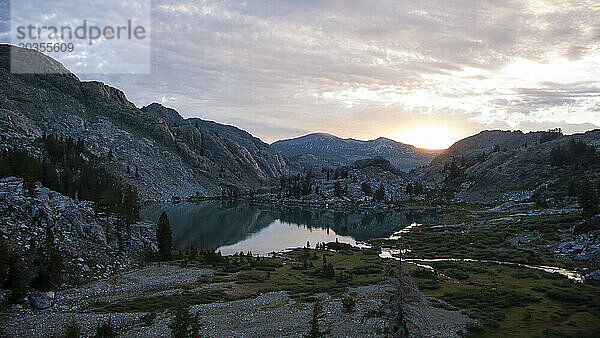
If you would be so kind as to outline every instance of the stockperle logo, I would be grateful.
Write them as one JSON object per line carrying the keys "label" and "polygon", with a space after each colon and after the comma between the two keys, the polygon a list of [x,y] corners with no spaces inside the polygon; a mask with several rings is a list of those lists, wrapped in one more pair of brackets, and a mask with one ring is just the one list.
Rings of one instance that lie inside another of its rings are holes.
{"label": "stockperle logo", "polygon": [[[109,0],[84,2],[71,0],[14,0],[10,3],[11,21],[11,43],[21,48],[37,50],[61,62],[68,69],[77,74],[111,73],[124,74],[146,74],[150,72],[151,44],[151,0],[133,1],[125,1]],[[11,72],[16,73],[33,73],[58,71],[53,67],[40,68],[26,62],[26,51],[16,48],[11,54]]]}

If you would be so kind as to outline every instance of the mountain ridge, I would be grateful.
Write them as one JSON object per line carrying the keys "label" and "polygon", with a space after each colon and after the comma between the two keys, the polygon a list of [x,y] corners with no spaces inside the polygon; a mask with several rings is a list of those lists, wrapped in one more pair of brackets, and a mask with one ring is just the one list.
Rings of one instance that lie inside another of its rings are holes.
{"label": "mountain ridge", "polygon": [[[594,184],[600,181],[595,167],[600,161],[598,150],[600,146],[600,128],[582,133],[564,135],[558,130],[526,132],[518,131],[486,130],[458,141],[451,147],[433,159],[429,166],[417,169],[413,174],[431,186],[444,187],[454,193],[453,198],[463,201],[483,203],[493,203],[511,200],[516,201],[523,201],[531,198],[561,200],[573,195],[572,187],[579,185],[581,180],[588,179]],[[575,150],[570,148],[578,143],[591,147],[596,151],[581,162]],[[562,152],[571,158],[568,163],[557,163],[557,157]]]}
{"label": "mountain ridge", "polygon": [[333,165],[342,166],[349,165],[356,161],[377,157],[383,157],[390,161],[395,167],[401,170],[409,170],[416,167],[428,164],[431,159],[441,151],[422,149],[387,138],[381,137],[371,140],[360,140],[352,138],[341,138],[331,134],[330,133],[312,133],[295,138],[281,140],[271,143],[271,147],[292,161],[308,164],[312,161],[315,166],[329,166]]}
{"label": "mountain ridge", "polygon": [[[37,152],[35,138],[50,132],[62,137],[80,138],[92,146],[90,150],[105,160],[104,165],[124,183],[136,185],[143,198],[165,200],[173,197],[206,196],[220,195],[224,189],[252,190],[288,172],[286,161],[261,140],[238,128],[196,118],[184,119],[174,110],[155,103],[139,108],[129,101],[123,91],[97,81],[80,81],[77,76],[65,70],[60,63],[38,52],[8,45],[0,45],[0,107],[3,111],[0,132],[3,137],[3,147],[26,146]],[[55,74],[11,74],[11,52],[32,69],[61,70]]]}

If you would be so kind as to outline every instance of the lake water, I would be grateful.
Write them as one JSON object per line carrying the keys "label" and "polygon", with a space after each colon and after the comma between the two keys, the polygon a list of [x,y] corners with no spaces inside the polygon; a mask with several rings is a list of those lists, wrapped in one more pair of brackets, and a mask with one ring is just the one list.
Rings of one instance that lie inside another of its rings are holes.
{"label": "lake water", "polygon": [[354,245],[358,242],[374,238],[385,237],[415,222],[428,223],[434,222],[438,219],[433,210],[409,210],[390,212],[336,212],[296,207],[276,207],[239,201],[205,201],[203,202],[161,203],[145,206],[141,213],[142,219],[157,222],[163,210],[167,213],[173,232],[175,250],[186,250],[193,246],[199,249],[219,249],[224,255],[250,251],[255,254],[265,255],[273,251],[278,252],[289,248],[302,247],[309,242],[312,248],[318,242],[338,241]]}

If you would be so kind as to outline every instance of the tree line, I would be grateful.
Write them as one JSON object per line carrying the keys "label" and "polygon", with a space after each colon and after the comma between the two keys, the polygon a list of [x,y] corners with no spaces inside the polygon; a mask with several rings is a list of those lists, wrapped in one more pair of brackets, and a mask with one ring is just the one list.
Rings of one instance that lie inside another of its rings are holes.
{"label": "tree line", "polygon": [[552,148],[551,155],[552,163],[557,166],[566,165],[572,165],[576,164],[583,165],[600,165],[600,156],[598,155],[594,146],[588,145],[582,141],[576,141],[571,138],[567,146],[556,146]]}
{"label": "tree line", "polygon": [[139,220],[139,212],[141,208],[137,188],[130,185],[123,185],[103,168],[103,164],[109,160],[110,152],[106,158],[100,158],[87,151],[83,140],[77,139],[58,137],[52,134],[47,134],[35,141],[44,151],[45,158],[31,155],[27,150],[13,147],[0,151],[0,178],[12,176],[24,178],[25,194],[33,198],[36,193],[36,182],[40,182],[43,186],[75,199],[93,201],[96,213],[102,211],[108,215],[112,213],[119,215],[131,224]]}

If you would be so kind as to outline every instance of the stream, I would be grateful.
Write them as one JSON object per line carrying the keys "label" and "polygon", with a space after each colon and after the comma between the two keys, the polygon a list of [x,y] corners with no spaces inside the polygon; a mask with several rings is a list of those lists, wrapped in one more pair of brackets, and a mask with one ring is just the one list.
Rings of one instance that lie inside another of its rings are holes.
{"label": "stream", "polygon": [[[540,266],[520,263],[502,261],[492,260],[484,260],[464,258],[433,258],[427,259],[413,258],[403,259],[398,256],[410,251],[408,249],[402,249],[382,248],[382,251],[379,256],[384,259],[394,259],[413,264],[432,270],[435,269],[431,266],[423,263],[442,262],[472,262],[491,263],[505,265],[509,265],[521,267],[543,271],[551,273],[558,273],[574,281],[581,283],[585,281],[585,276],[575,271],[557,267],[541,265]],[[413,223],[402,230],[396,232],[388,238],[391,240],[396,240],[400,239],[402,235],[407,233],[416,227],[420,226],[423,224]]]}

